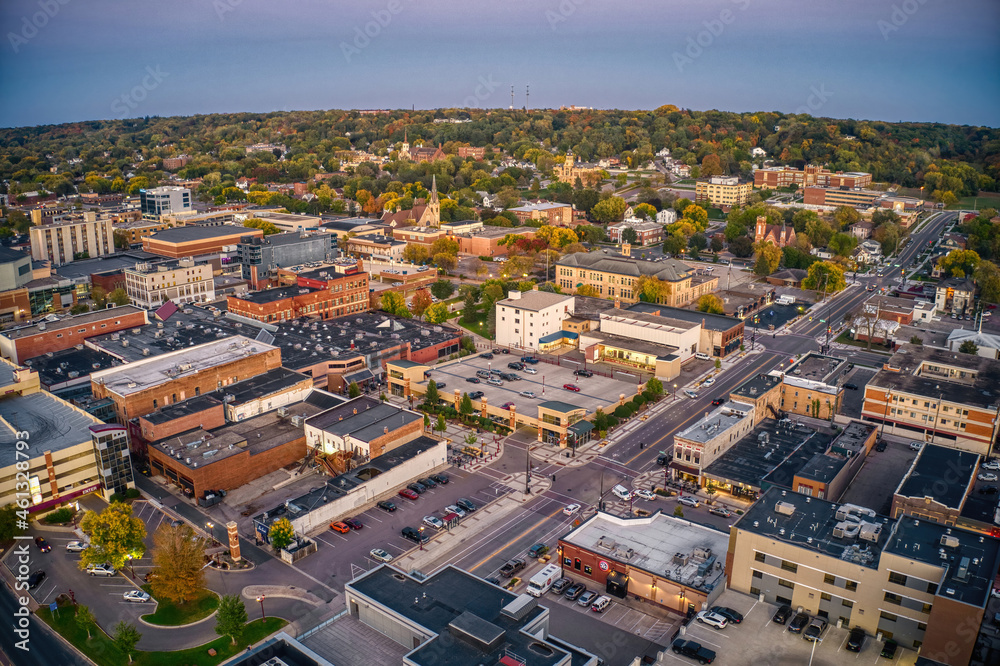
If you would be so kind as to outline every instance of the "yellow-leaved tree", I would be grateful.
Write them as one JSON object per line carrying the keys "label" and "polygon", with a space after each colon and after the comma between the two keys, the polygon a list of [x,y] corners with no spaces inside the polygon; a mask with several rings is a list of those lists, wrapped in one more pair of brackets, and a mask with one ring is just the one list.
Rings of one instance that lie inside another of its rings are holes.
{"label": "yellow-leaved tree", "polygon": [[109,506],[99,513],[88,511],[81,521],[81,529],[89,538],[90,545],[82,552],[79,567],[84,570],[88,565],[97,565],[109,563],[117,570],[123,568],[128,560],[141,558],[145,551],[144,539],[146,535],[145,524],[140,518],[133,516],[132,506],[121,502],[112,502]]}

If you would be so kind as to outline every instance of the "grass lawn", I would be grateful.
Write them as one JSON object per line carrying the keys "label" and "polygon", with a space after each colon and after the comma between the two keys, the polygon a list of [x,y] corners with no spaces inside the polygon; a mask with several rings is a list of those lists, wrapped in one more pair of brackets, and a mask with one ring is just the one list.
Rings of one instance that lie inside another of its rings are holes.
{"label": "grass lawn", "polygon": [[[144,666],[215,666],[242,652],[248,644],[253,644],[285,626],[288,622],[280,618],[270,617],[266,621],[256,620],[247,624],[242,637],[233,645],[229,637],[221,637],[203,646],[172,652],[147,652],[137,651],[132,654],[133,664]],[[47,607],[37,610],[37,616],[58,632],[99,666],[126,666],[129,662],[127,656],[121,652],[101,629],[95,627],[90,630],[94,638],[87,639],[87,631],[79,627],[74,620],[76,606],[69,605],[60,607],[55,620]],[[218,653],[213,657],[208,654],[211,647]]]}
{"label": "grass lawn", "polygon": [[[210,615],[218,607],[219,597],[213,592],[206,590],[204,595],[197,599],[181,604],[176,604],[170,601],[153,597],[158,603],[155,613],[141,616],[143,620],[151,624],[166,626],[175,626],[193,623]],[[153,596],[152,585],[142,585],[143,590]]]}
{"label": "grass lawn", "polygon": [[[868,350],[868,345],[867,341],[858,341],[850,338],[846,331],[835,339],[836,342],[843,343],[867,350]],[[889,347],[879,344],[873,342],[871,345],[871,352],[889,353],[892,351]]]}
{"label": "grass lawn", "polygon": [[952,210],[960,209],[965,210],[979,210],[983,208],[1000,208],[1000,193],[990,192],[982,192],[976,197],[964,197],[959,200],[958,204],[952,206],[948,206],[947,209]]}
{"label": "grass lawn", "polygon": [[488,337],[488,330],[486,324],[486,313],[478,308],[477,307],[475,319],[471,322],[463,321],[461,315],[453,322],[466,329],[481,336]]}

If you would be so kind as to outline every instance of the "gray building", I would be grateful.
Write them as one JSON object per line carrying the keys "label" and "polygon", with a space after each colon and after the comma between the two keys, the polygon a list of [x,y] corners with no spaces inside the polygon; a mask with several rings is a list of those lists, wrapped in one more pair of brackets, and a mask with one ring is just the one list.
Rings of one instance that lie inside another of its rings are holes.
{"label": "gray building", "polygon": [[0,284],[5,289],[16,289],[25,286],[33,277],[31,257],[23,252],[0,246]]}
{"label": "gray building", "polygon": [[162,215],[192,212],[191,194],[189,189],[180,187],[172,187],[164,186],[155,188],[140,190],[140,208],[144,218],[158,219]]}
{"label": "gray building", "polygon": [[262,283],[269,279],[277,268],[288,268],[332,260],[339,254],[336,235],[327,233],[311,235],[293,232],[260,237],[244,237],[238,245],[238,250],[243,278],[250,281],[251,289],[259,289],[267,285]]}

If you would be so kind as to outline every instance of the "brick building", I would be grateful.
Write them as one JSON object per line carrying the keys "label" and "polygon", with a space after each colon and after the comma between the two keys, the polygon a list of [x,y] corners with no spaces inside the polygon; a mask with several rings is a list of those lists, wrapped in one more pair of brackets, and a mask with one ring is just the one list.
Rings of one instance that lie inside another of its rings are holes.
{"label": "brick building", "polygon": [[182,226],[164,230],[142,238],[143,251],[175,259],[222,252],[224,248],[237,246],[244,237],[250,236],[263,237],[263,232],[259,229],[248,228],[243,226],[224,225],[220,226]]}
{"label": "brick building", "polygon": [[228,312],[258,321],[268,323],[305,317],[316,317],[326,320],[369,310],[368,275],[360,271],[345,275],[323,271],[315,271],[310,273],[299,275],[295,286],[283,287],[245,294],[241,296],[227,296]]}
{"label": "brick building", "polygon": [[520,223],[531,221],[542,221],[545,225],[568,226],[572,222],[573,212],[572,206],[568,204],[545,202],[539,202],[516,207],[509,209],[517,218]]}
{"label": "brick building", "polygon": [[869,187],[872,180],[871,174],[862,172],[831,172],[825,168],[813,165],[806,165],[802,170],[786,166],[766,167],[755,171],[753,187],[757,189],[773,189],[795,185],[801,189],[805,187],[827,187],[855,189]]}
{"label": "brick building", "polygon": [[360,396],[305,420],[305,433],[308,444],[319,452],[328,455],[343,451],[368,460],[384,454],[396,447],[418,438],[423,434],[423,417],[416,412],[391,405],[367,396]]}
{"label": "brick building", "polygon": [[72,316],[67,316],[55,321],[45,321],[25,326],[6,329],[0,333],[0,354],[16,363],[51,352],[69,349],[84,342],[88,337],[120,331],[145,325],[149,323],[147,312],[140,308],[129,305]]}
{"label": "brick building", "polygon": [[160,407],[173,404],[263,373],[282,364],[280,348],[241,336],[232,336],[93,373],[91,377],[92,394],[95,399],[110,398],[114,403],[119,422],[125,423],[131,418],[151,413]]}
{"label": "brick building", "polygon": [[874,205],[875,201],[883,196],[882,192],[860,189],[845,189],[814,187],[805,187],[802,203],[809,205],[868,207]]}
{"label": "brick building", "polygon": [[476,160],[482,160],[485,156],[485,147],[461,146],[457,148],[457,155],[461,158],[472,158]]}
{"label": "brick building", "polygon": [[532,227],[522,227],[514,228],[486,226],[473,232],[452,236],[459,242],[459,254],[481,257],[490,257],[506,255],[508,249],[498,243],[509,234],[517,235],[527,239],[534,239],[536,230]]}

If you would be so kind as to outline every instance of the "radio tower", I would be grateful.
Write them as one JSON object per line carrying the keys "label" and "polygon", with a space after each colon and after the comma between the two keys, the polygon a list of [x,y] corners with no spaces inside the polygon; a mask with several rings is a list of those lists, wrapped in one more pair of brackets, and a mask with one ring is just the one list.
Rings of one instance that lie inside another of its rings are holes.
{"label": "radio tower", "polygon": [[529,100],[530,94],[530,85],[526,86],[526,105],[525,109],[528,110],[530,109],[530,104]]}
{"label": "radio tower", "polygon": [[514,87],[515,86],[511,85],[511,102],[510,109],[513,110],[514,102]]}

